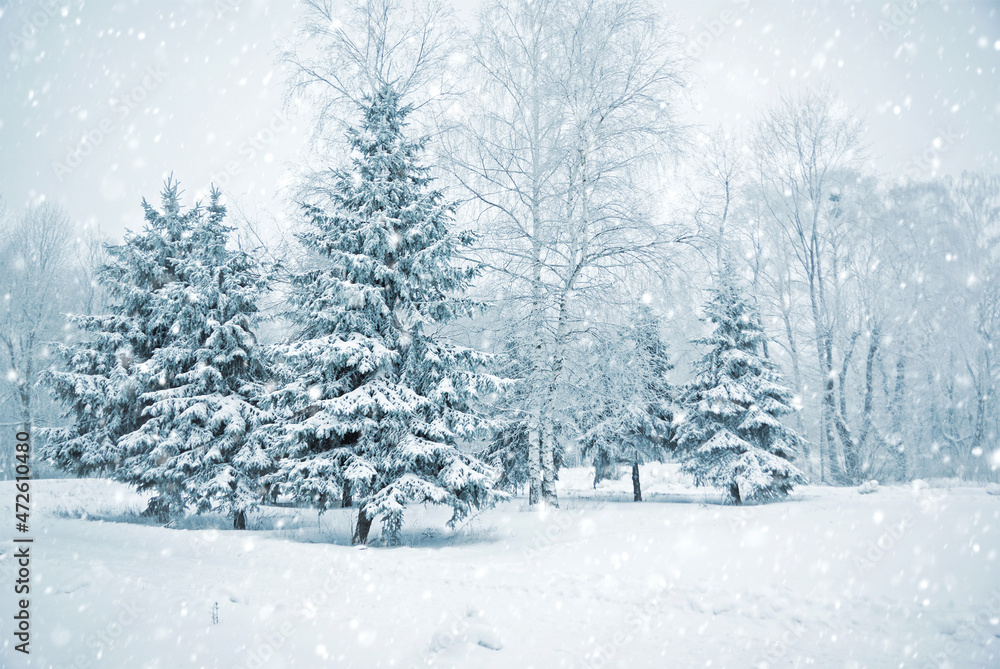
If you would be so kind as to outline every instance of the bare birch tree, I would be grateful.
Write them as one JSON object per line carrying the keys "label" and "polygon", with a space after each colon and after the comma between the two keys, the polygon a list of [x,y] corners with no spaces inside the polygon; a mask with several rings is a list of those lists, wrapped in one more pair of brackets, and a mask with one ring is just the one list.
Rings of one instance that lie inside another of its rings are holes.
{"label": "bare birch tree", "polygon": [[1000,427],[1000,412],[997,408],[997,390],[1000,386],[1000,365],[996,351],[1000,338],[1000,176],[985,172],[965,172],[951,188],[955,210],[954,223],[959,233],[965,289],[957,292],[956,299],[965,313],[963,320],[971,326],[969,333],[960,340],[960,355],[973,392],[972,429],[967,448],[962,454],[972,475],[987,468],[980,464],[990,443],[995,443]]}
{"label": "bare birch tree", "polygon": [[456,173],[478,208],[478,219],[485,234],[483,259],[529,360],[524,418],[527,428],[531,504],[556,504],[554,453],[555,417],[571,344],[587,326],[587,304],[620,288],[624,277],[658,262],[666,245],[678,238],[655,223],[649,212],[648,185],[640,172],[674,148],[679,132],[672,104],[683,75],[674,40],[661,18],[644,3],[626,0],[543,0],[521,3],[498,0],[484,7],[473,43],[476,80],[480,82],[466,115],[464,146],[455,152]]}
{"label": "bare birch tree", "polygon": [[0,313],[0,342],[8,380],[13,384],[20,421],[30,430],[35,423],[38,394],[36,385],[44,360],[47,342],[59,337],[64,322],[63,315],[71,291],[76,290],[65,280],[69,273],[72,256],[73,229],[67,216],[57,205],[46,202],[30,208],[11,222],[0,249],[0,283],[3,287],[3,304]]}
{"label": "bare birch tree", "polygon": [[[787,96],[775,107],[766,112],[760,120],[754,147],[757,163],[759,194],[768,216],[781,232],[783,241],[793,252],[797,267],[806,285],[822,394],[822,410],[820,440],[822,478],[841,482],[843,475],[834,434],[837,412],[835,392],[834,344],[835,252],[830,242],[835,225],[836,195],[845,177],[851,176],[864,158],[863,125],[844,110],[834,97],[825,93],[807,92],[797,97]],[[855,462],[855,453],[844,453],[850,465]]]}

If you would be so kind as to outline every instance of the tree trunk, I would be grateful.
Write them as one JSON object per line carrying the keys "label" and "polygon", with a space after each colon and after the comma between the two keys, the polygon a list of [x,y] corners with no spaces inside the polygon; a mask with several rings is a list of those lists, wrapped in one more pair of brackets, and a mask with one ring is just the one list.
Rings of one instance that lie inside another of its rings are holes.
{"label": "tree trunk", "polygon": [[[858,455],[864,436],[855,439],[849,427],[847,412],[847,375],[857,340],[860,336],[860,331],[855,331],[852,335],[847,349],[844,353],[839,378],[839,412],[836,416],[836,429],[844,451],[845,463],[845,472],[848,482],[859,483],[860,471],[860,460]],[[871,347],[868,358],[871,363]]]}
{"label": "tree trunk", "polygon": [[[542,326],[541,263],[540,255],[541,251],[536,229],[532,232],[537,236],[532,241],[532,304],[531,321],[535,331],[533,335],[536,339],[530,350],[531,380],[530,396],[532,405],[530,409],[528,429],[528,464],[529,486],[529,505],[534,506],[540,504],[543,495],[542,446],[543,435],[542,430],[543,415],[541,394],[545,386],[542,373],[542,359],[543,349],[542,338],[544,330]],[[532,209],[533,223],[536,227],[539,223],[536,203]]]}
{"label": "tree trunk", "polygon": [[839,483],[843,480],[843,473],[839,462],[834,435],[834,428],[836,411],[835,394],[835,386],[833,370],[832,338],[827,334],[821,341],[823,347],[819,356],[822,370],[825,377],[823,399],[823,407],[826,418],[823,425],[826,432],[824,439],[828,450],[827,457],[828,471],[832,482]]}
{"label": "tree trunk", "polygon": [[[829,314],[826,297],[826,285],[821,257],[821,243],[818,224],[822,204],[814,199],[812,209],[812,218],[808,249],[810,272],[810,300],[817,333],[817,341],[822,340],[822,346],[820,368],[825,377],[824,396],[824,406],[829,418],[825,425],[828,432],[826,440],[829,450],[828,458],[830,475],[833,482],[842,483],[844,478],[833,432],[837,413],[835,395],[833,351],[833,320]],[[837,274],[835,269],[833,273],[834,290],[836,291]],[[819,188],[812,197],[822,192]],[[834,252],[833,260],[836,265],[836,256]]]}
{"label": "tree trunk", "polygon": [[826,321],[825,298],[823,292],[823,278],[819,258],[819,251],[817,235],[817,219],[819,208],[818,204],[814,209],[811,235],[800,231],[800,237],[802,241],[803,267],[807,275],[810,301],[819,367],[823,390],[822,405],[822,428],[821,449],[826,450],[823,455],[830,480],[839,484],[843,477],[837,453],[834,432],[836,412],[835,387],[833,369],[832,334]]}
{"label": "tree trunk", "polygon": [[234,530],[246,530],[246,516],[245,511],[241,510],[237,510],[234,514],[233,526]]}
{"label": "tree trunk", "polygon": [[565,350],[569,334],[569,302],[576,278],[576,270],[564,284],[559,304],[559,313],[550,371],[541,413],[541,436],[540,451],[542,475],[542,496],[546,504],[558,508],[558,498],[555,485],[556,473],[554,458],[555,439],[552,428],[554,407],[562,370],[565,362]]}
{"label": "tree trunk", "polygon": [[350,480],[344,479],[342,486],[342,491],[341,508],[348,508],[353,505],[353,501],[351,491]]}
{"label": "tree trunk", "polygon": [[816,293],[814,269],[807,267],[810,301],[821,382],[823,388],[820,444],[821,454],[821,481],[831,480],[837,481],[842,477],[836,453],[833,430],[835,413],[834,386],[832,371],[832,345],[829,356],[824,355],[828,338],[825,334]]}
{"label": "tree trunk", "polygon": [[533,425],[529,425],[528,436],[528,463],[529,485],[529,505],[533,506],[539,504],[542,499],[542,478],[541,455],[541,433],[538,426],[539,422],[537,418],[532,417]]}
{"label": "tree trunk", "polygon": [[532,404],[528,429],[529,506],[536,506],[542,502],[544,486],[542,456],[544,451],[543,418],[540,394],[545,387],[542,374],[543,336],[546,331],[543,325],[545,307],[543,303],[542,262],[542,192],[543,176],[541,152],[542,148],[540,73],[540,48],[536,32],[531,47],[531,127],[529,140],[531,156],[530,206],[531,224],[531,282],[532,298],[530,323],[535,341],[530,351],[531,379],[532,388],[529,397]]}
{"label": "tree trunk", "polygon": [[735,505],[736,504],[741,504],[742,502],[741,498],[738,484],[732,483],[734,484],[730,484],[729,489],[730,495]]}
{"label": "tree trunk", "polygon": [[[974,427],[971,444],[963,455],[963,468],[967,465],[969,456],[983,450],[986,445],[987,424],[989,409],[988,402],[990,394],[990,385],[992,381],[989,374],[990,367],[988,352],[983,355],[979,365],[978,375],[968,362],[967,367],[973,382],[973,387],[976,394],[976,409]],[[978,456],[973,455],[972,474],[978,474],[981,466]]]}
{"label": "tree trunk", "polygon": [[875,392],[874,381],[875,363],[879,354],[880,332],[877,328],[871,332],[868,353],[866,361],[865,384],[865,393],[862,418],[862,426],[858,441],[859,445],[863,447],[867,442],[869,435],[873,429],[873,419]]}
{"label": "tree trunk", "polygon": [[545,438],[541,446],[541,465],[543,478],[542,483],[542,494],[545,504],[558,508],[558,498],[555,484],[556,476],[556,470],[554,460],[554,436],[551,429],[551,418],[548,418],[543,431]]}
{"label": "tree trunk", "polygon": [[33,434],[33,399],[32,395],[33,381],[33,366],[29,363],[24,371],[24,376],[18,378],[18,395],[21,413],[21,419],[25,429],[29,434]]}
{"label": "tree trunk", "polygon": [[642,498],[640,480],[640,470],[638,461],[635,461],[632,466],[632,479],[634,498],[634,502],[641,502]]}
{"label": "tree trunk", "polygon": [[363,505],[358,511],[357,523],[352,541],[353,544],[359,544],[363,545],[367,544],[369,534],[373,519],[367,513]]}
{"label": "tree trunk", "polygon": [[[799,356],[791,322],[790,311],[782,307],[781,311],[789,347],[788,351],[792,366],[794,383],[794,393],[801,398],[803,394],[802,377],[799,362]],[[797,433],[802,437],[802,455],[805,461],[807,473],[812,474],[813,466],[811,459],[811,453],[802,417],[802,410],[796,410],[795,415]]]}
{"label": "tree trunk", "polygon": [[151,498],[141,516],[146,517],[150,517],[161,523],[168,523],[171,519],[172,514],[176,512],[176,508],[179,504],[174,503],[175,508],[172,508],[172,501],[166,493],[160,491],[157,495]]}
{"label": "tree trunk", "polygon": [[903,406],[903,397],[905,390],[905,381],[906,359],[904,355],[900,354],[896,362],[896,371],[895,386],[893,396],[893,405],[891,411],[892,420],[891,427],[890,444],[894,448],[898,479],[902,481],[907,479],[907,459],[902,434]]}

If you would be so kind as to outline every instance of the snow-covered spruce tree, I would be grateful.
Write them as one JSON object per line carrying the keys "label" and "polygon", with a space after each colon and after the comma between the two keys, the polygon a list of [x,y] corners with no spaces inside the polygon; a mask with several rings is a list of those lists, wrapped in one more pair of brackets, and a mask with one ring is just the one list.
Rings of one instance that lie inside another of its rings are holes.
{"label": "snow-covered spruce tree", "polygon": [[309,257],[293,280],[287,316],[295,327],[294,338],[277,352],[288,381],[270,395],[272,404],[284,414],[281,421],[268,428],[278,469],[267,482],[322,510],[341,503],[359,505],[354,541],[365,544],[373,519],[380,518],[387,541],[397,543],[407,503],[432,502],[453,507],[452,525],[471,511],[495,501],[494,470],[458,447],[458,440],[487,426],[471,405],[477,395],[492,391],[492,377],[478,372],[489,357],[473,350],[446,343],[436,332],[443,323],[469,311],[470,303],[457,297],[474,275],[474,268],[455,265],[454,252],[474,239],[450,230],[454,206],[432,187],[427,168],[417,162],[426,140],[409,140],[404,132],[409,108],[389,86],[383,86],[362,104],[363,123],[348,131],[351,165],[333,174],[326,203],[304,206],[306,230],[298,236]]}
{"label": "snow-covered spruce tree", "polygon": [[781,377],[775,365],[758,352],[766,338],[755,307],[745,296],[732,278],[732,271],[726,271],[704,308],[706,320],[715,325],[713,335],[694,341],[712,348],[695,365],[695,378],[683,390],[681,401],[682,414],[676,421],[676,439],[683,462],[682,470],[694,476],[696,484],[722,487],[732,502],[756,501],[783,497],[797,484],[806,482],[805,476],[792,464],[802,439],[780,421],[780,417],[791,412],[791,392],[781,384]]}
{"label": "snow-covered spruce tree", "polygon": [[177,182],[168,179],[162,193],[162,212],[143,201],[146,223],[142,233],[128,233],[122,245],[108,247],[108,263],[99,270],[99,279],[110,298],[110,314],[73,318],[84,334],[83,340],[60,350],[66,364],[46,375],[55,397],[67,405],[74,424],[55,437],[47,454],[61,467],[79,474],[102,473],[156,494],[147,511],[163,521],[182,512],[191,503],[199,512],[217,508],[233,514],[235,528],[245,528],[246,512],[257,500],[257,477],[270,467],[263,450],[248,438],[261,415],[250,399],[259,393],[263,370],[252,328],[257,318],[256,298],[265,285],[259,265],[247,254],[227,248],[230,234],[219,192],[213,189],[209,206],[181,211]]}
{"label": "snow-covered spruce tree", "polygon": [[593,348],[585,386],[582,391],[587,399],[580,416],[582,454],[592,460],[595,468],[594,486],[620,464],[631,466],[634,501],[642,501],[639,466],[648,461],[663,461],[671,445],[673,389],[666,378],[671,367],[666,345],[661,339],[659,318],[648,307],[640,306],[631,324],[620,329],[615,336]]}

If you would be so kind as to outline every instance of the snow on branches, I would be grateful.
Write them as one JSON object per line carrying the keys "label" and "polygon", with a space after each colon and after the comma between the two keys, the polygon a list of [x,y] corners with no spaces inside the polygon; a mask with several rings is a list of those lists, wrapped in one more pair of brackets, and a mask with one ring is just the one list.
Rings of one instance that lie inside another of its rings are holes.
{"label": "snow on branches", "polygon": [[724,272],[704,309],[706,320],[716,326],[713,334],[694,342],[711,348],[694,366],[695,377],[683,390],[680,401],[682,412],[676,419],[677,441],[683,460],[683,469],[694,477],[697,484],[722,487],[733,503],[783,497],[797,484],[805,483],[805,476],[792,464],[802,439],[782,423],[780,417],[791,412],[791,392],[781,385],[781,377],[775,365],[757,351],[766,339],[757,310],[745,296],[729,272]]}
{"label": "snow on branches", "polygon": [[227,225],[219,191],[212,190],[209,206],[181,211],[178,183],[169,178],[163,189],[161,211],[144,201],[145,225],[141,233],[129,233],[121,245],[108,247],[108,262],[100,269],[99,280],[111,298],[108,315],[75,317],[75,324],[87,334],[81,342],[59,349],[66,366],[48,371],[46,380],[75,422],[52,441],[48,454],[61,467],[80,474],[103,473],[157,494],[149,509],[162,520],[182,512],[189,503],[201,511],[215,508],[233,512],[235,526],[245,525],[245,513],[257,500],[256,478],[271,467],[266,454],[248,437],[262,416],[251,400],[259,391],[263,368],[253,327],[258,317],[256,297],[266,284],[260,267],[248,254],[226,248],[232,228]]}
{"label": "snow on branches", "polygon": [[270,453],[279,465],[266,481],[304,502],[323,507],[359,505],[355,541],[365,543],[372,520],[380,518],[388,541],[397,542],[406,504],[429,502],[453,507],[452,524],[496,498],[494,470],[457,446],[460,438],[475,435],[487,425],[474,406],[478,397],[495,387],[495,378],[478,372],[490,359],[482,353],[447,342],[435,333],[440,325],[469,312],[471,304],[458,296],[474,276],[476,268],[457,264],[454,252],[474,239],[451,231],[453,208],[417,160],[426,141],[407,139],[405,131],[409,110],[390,86],[383,86],[363,103],[361,126],[348,130],[351,164],[333,174],[323,202],[302,206],[307,229],[298,236],[307,256],[294,279],[286,316],[296,329],[290,341],[273,352],[285,382],[269,396],[269,404],[281,418],[264,429],[274,443]]}

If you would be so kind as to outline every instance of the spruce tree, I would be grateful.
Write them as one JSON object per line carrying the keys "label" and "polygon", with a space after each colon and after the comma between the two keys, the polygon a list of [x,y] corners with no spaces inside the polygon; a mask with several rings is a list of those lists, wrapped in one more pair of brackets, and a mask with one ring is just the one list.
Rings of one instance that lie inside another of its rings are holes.
{"label": "spruce tree", "polygon": [[640,306],[631,324],[623,328],[619,335],[593,348],[584,391],[589,400],[584,407],[580,421],[582,454],[592,460],[595,468],[594,486],[602,479],[609,478],[617,463],[631,466],[634,501],[642,501],[639,467],[643,463],[663,460],[671,447],[673,390],[666,377],[672,368],[666,346],[661,337],[659,320],[649,307]]}
{"label": "spruce tree", "polygon": [[193,504],[199,512],[216,508],[233,514],[235,527],[245,527],[245,513],[255,503],[258,476],[269,468],[265,453],[248,438],[262,415],[250,400],[259,393],[263,369],[252,328],[258,316],[256,297],[265,285],[260,268],[248,254],[226,248],[232,228],[227,225],[219,191],[212,189],[209,206],[181,211],[178,183],[169,178],[162,193],[162,212],[143,201],[146,224],[141,234],[128,233],[122,245],[108,247],[109,262],[99,270],[99,280],[110,297],[110,314],[73,318],[85,335],[80,342],[60,348],[65,367],[51,369],[46,378],[56,398],[65,404],[75,423],[55,437],[47,454],[61,467],[81,475],[101,472],[155,494],[147,511],[163,521]]}
{"label": "spruce tree", "polygon": [[681,401],[684,416],[677,421],[677,441],[683,462],[682,469],[694,477],[696,484],[722,487],[732,503],[784,497],[794,485],[805,482],[805,476],[792,464],[802,439],[780,421],[780,417],[791,412],[792,393],[781,384],[781,376],[776,366],[758,352],[766,339],[757,310],[727,272],[719,281],[704,309],[706,320],[715,326],[713,334],[694,342],[711,348],[695,365],[695,379],[684,388]]}
{"label": "spruce tree", "polygon": [[474,268],[458,266],[454,253],[474,238],[450,230],[454,210],[418,160],[427,140],[406,138],[406,119],[411,110],[388,85],[364,100],[361,126],[349,130],[350,164],[333,174],[327,201],[304,205],[306,229],[298,237],[309,257],[292,282],[287,317],[295,327],[294,339],[277,351],[287,382],[271,394],[271,402],[282,418],[267,430],[279,468],[267,482],[322,510],[340,504],[358,504],[355,541],[365,544],[372,521],[379,517],[387,540],[398,543],[405,505],[416,502],[432,502],[453,507],[452,525],[474,509],[494,501],[494,471],[457,445],[485,425],[471,404],[492,388],[491,378],[476,372],[488,359],[481,353],[448,343],[436,333],[444,323],[469,312],[470,303],[458,297],[476,273]]}

